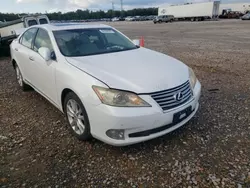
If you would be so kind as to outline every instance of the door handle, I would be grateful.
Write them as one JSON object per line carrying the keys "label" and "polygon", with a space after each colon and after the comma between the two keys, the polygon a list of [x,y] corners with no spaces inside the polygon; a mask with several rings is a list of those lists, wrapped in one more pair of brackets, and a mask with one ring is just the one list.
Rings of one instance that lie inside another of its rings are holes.
{"label": "door handle", "polygon": [[15,48],[15,51],[18,51],[18,48]]}
{"label": "door handle", "polygon": [[34,61],[34,58],[33,57],[29,57],[30,60],[33,61]]}

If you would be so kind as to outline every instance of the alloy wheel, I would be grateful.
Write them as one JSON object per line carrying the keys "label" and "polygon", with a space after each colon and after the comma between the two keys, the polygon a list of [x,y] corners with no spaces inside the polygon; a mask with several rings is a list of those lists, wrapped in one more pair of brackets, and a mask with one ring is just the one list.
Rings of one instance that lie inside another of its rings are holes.
{"label": "alloy wheel", "polygon": [[16,76],[18,83],[22,88],[23,86],[23,80],[22,75],[18,66],[16,68]]}
{"label": "alloy wheel", "polygon": [[66,107],[66,111],[69,123],[72,128],[76,134],[80,135],[84,133],[85,131],[84,116],[82,110],[80,106],[74,99],[70,99],[67,103]]}

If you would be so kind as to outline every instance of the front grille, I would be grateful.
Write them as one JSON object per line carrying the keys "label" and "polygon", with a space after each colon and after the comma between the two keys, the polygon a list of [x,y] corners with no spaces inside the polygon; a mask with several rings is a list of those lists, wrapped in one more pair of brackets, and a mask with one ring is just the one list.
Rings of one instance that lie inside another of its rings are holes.
{"label": "front grille", "polygon": [[150,94],[153,99],[157,102],[164,111],[170,110],[184,104],[189,101],[192,97],[193,96],[192,89],[191,89],[189,81],[188,81],[183,84],[174,88],[169,89],[167,90],[156,92]]}

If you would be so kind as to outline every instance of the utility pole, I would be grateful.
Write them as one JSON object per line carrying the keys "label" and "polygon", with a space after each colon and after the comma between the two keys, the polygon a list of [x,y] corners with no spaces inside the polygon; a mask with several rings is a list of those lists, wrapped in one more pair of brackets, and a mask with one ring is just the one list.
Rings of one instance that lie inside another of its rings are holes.
{"label": "utility pole", "polygon": [[114,16],[114,2],[112,0],[112,19]]}
{"label": "utility pole", "polygon": [[121,17],[123,17],[123,0],[121,0]]}

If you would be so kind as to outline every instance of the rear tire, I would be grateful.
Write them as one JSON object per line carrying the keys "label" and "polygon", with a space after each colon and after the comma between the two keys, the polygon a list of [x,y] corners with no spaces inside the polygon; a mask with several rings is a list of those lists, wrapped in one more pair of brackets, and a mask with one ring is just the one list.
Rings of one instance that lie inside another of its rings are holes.
{"label": "rear tire", "polygon": [[20,69],[16,63],[15,67],[16,77],[19,87],[24,91],[27,91],[31,89],[32,88],[23,81],[23,77],[21,72]]}
{"label": "rear tire", "polygon": [[69,127],[72,134],[78,139],[82,141],[85,141],[90,139],[91,138],[92,138],[90,131],[90,125],[87,113],[81,101],[78,96],[74,93],[73,92],[69,92],[66,96],[64,100],[64,105],[63,105],[66,118],[68,122]]}

